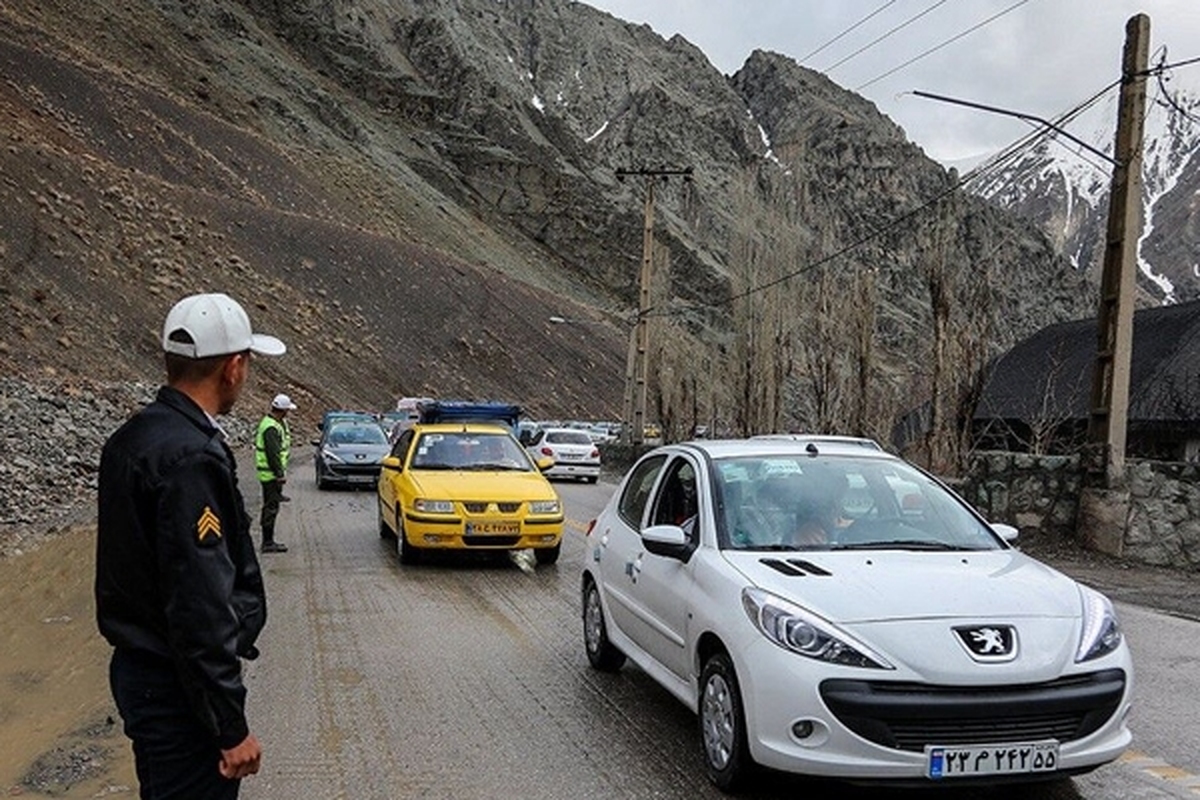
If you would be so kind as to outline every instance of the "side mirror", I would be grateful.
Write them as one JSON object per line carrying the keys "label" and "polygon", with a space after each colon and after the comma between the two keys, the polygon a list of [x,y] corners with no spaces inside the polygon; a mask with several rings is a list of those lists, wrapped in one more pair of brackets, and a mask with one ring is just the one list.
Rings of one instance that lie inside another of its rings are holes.
{"label": "side mirror", "polygon": [[396,456],[386,456],[380,463],[383,470],[402,471],[402,459]]}
{"label": "side mirror", "polygon": [[991,523],[992,530],[996,533],[1006,542],[1011,545],[1015,545],[1020,537],[1019,529],[1011,525],[1000,523]]}
{"label": "side mirror", "polygon": [[678,525],[656,525],[645,529],[641,533],[641,540],[647,551],[655,555],[679,560],[684,562],[688,561],[695,548],[689,541],[686,532]]}
{"label": "side mirror", "polygon": [[551,456],[542,456],[535,461],[540,472],[545,472],[553,468],[556,462]]}
{"label": "side mirror", "polygon": [[320,438],[313,438],[310,443],[314,446],[320,446],[320,442],[321,442]]}

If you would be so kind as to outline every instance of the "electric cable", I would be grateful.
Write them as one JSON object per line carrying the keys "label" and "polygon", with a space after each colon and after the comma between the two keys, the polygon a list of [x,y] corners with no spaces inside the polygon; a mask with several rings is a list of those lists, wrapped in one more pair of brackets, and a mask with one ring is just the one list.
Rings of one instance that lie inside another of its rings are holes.
{"label": "electric cable", "polygon": [[1029,2],[1029,0],[1017,0],[1019,1],[988,18],[902,63],[866,82],[856,87],[853,91],[858,92],[920,60],[970,34]]}
{"label": "electric cable", "polygon": [[818,54],[850,33],[898,1],[899,0],[890,0],[846,29],[811,52],[799,59],[799,62],[803,64],[809,59]]}
{"label": "electric cable", "polygon": [[899,31],[945,4],[949,0],[939,0],[935,4],[904,21],[862,47],[833,64],[825,68],[823,72],[828,73],[888,38]]}
{"label": "electric cable", "polygon": [[[836,250],[784,275],[733,294],[728,298],[716,303],[700,303],[682,304],[663,310],[648,308],[645,313],[649,316],[671,316],[692,309],[714,309],[730,305],[739,300],[786,282],[823,266],[861,247],[939,203],[947,197],[982,176],[993,174],[1014,161],[1030,149],[1054,134],[1053,128],[1043,128],[1020,138],[980,165],[963,175],[954,183],[934,196]],[[1058,125],[1073,120],[1122,82],[1118,79],[1051,121]]]}

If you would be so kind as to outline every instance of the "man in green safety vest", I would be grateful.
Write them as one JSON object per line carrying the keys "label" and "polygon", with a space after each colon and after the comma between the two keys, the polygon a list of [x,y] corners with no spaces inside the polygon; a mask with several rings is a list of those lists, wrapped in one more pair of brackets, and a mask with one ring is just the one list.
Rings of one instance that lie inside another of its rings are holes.
{"label": "man in green safety vest", "polygon": [[255,438],[255,452],[257,477],[262,487],[263,500],[260,523],[262,535],[261,553],[279,553],[288,551],[287,545],[275,540],[275,525],[281,502],[287,499],[283,493],[290,451],[291,437],[286,418],[288,412],[297,408],[286,394],[278,394],[272,401],[269,413],[260,421]]}

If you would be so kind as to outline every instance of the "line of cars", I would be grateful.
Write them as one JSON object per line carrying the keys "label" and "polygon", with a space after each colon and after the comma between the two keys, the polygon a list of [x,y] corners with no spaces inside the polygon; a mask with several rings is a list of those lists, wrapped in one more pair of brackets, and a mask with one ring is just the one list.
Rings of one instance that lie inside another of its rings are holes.
{"label": "line of cars", "polygon": [[[390,438],[383,428],[387,421],[362,412],[330,411],[321,420],[314,467],[318,489],[335,485],[375,487],[379,534],[396,541],[400,563],[413,564],[430,550],[531,551],[539,564],[554,564],[560,554],[564,520],[562,503],[546,476],[557,463],[552,455],[533,455],[513,434],[520,416],[520,407],[506,404],[421,400],[410,409],[399,407]],[[564,450],[558,455],[570,461],[571,454]],[[573,471],[583,460],[570,463]]]}
{"label": "line of cars", "polygon": [[[587,531],[580,577],[584,651],[593,669],[612,672],[630,660],[697,714],[699,747],[709,779],[722,790],[736,791],[761,767],[869,782],[929,785],[1060,780],[1116,759],[1129,744],[1133,660],[1109,599],[1024,555],[1015,546],[1017,530],[985,521],[945,485],[867,439],[789,435],[727,441],[705,440],[659,447],[637,460]],[[532,549],[539,564],[554,564],[560,554],[565,511],[546,474],[594,480],[600,475],[598,453],[586,433],[570,428],[540,428],[518,441],[516,407],[466,410],[447,406],[412,423],[391,445],[377,482],[379,534],[396,541],[401,563],[413,563],[433,549]],[[363,421],[330,420],[328,430]],[[569,445],[579,458],[563,458]]]}

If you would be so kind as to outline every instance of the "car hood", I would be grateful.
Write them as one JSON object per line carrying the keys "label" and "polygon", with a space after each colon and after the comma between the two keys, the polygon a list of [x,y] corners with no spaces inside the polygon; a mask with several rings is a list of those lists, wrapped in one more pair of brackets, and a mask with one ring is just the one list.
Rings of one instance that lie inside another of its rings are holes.
{"label": "car hood", "polygon": [[389,454],[390,447],[385,444],[338,444],[334,445],[326,445],[324,449],[347,461],[361,461],[373,463],[378,462]]}
{"label": "car hood", "polygon": [[475,471],[432,471],[412,470],[410,475],[418,494],[431,499],[525,500],[552,499],[557,497],[553,488],[540,472],[499,471],[495,472]]}
{"label": "car hood", "polygon": [[729,561],[750,583],[796,603],[838,624],[937,618],[1013,619],[1025,616],[1075,618],[1081,615],[1080,591],[1074,581],[1047,566],[1014,550],[942,553],[882,551],[864,552],[798,552],[776,553],[724,551]]}

